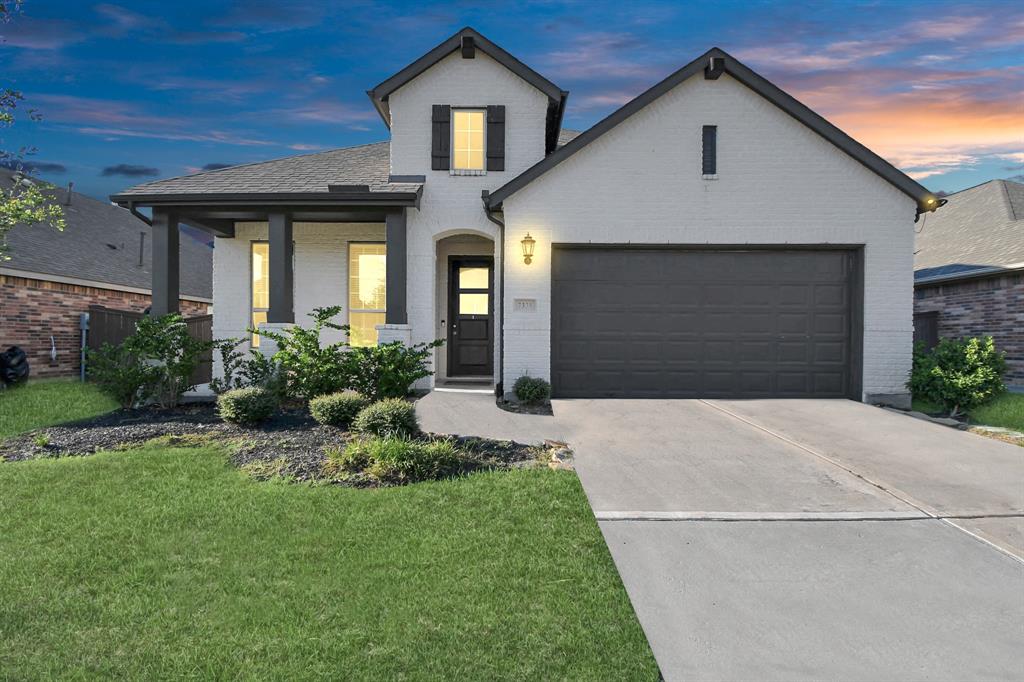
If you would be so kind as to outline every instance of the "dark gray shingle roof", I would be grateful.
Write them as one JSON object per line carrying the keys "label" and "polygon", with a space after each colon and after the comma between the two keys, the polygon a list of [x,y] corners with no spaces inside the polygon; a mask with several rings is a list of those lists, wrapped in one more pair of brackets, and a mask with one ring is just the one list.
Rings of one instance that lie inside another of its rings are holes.
{"label": "dark gray shingle roof", "polygon": [[251,193],[285,193],[328,192],[328,185],[368,185],[373,192],[414,192],[421,186],[416,183],[389,183],[389,142],[379,142],[370,144],[240,165],[137,185],[122,192],[118,196],[170,194]]}
{"label": "dark gray shingle roof", "polygon": [[1024,263],[1024,184],[1003,180],[993,180],[948,196],[948,203],[935,213],[922,215],[915,241],[915,280],[919,280],[991,268],[1003,268]]}
{"label": "dark gray shingle roof", "polygon": [[[141,184],[120,192],[117,197],[168,194],[327,192],[329,185],[368,185],[373,192],[414,192],[421,186],[417,183],[389,183],[390,163],[390,142],[380,142],[369,144],[246,164]],[[563,129],[559,135],[558,145],[562,146],[578,135],[579,131]]]}
{"label": "dark gray shingle roof", "polygon": [[[8,235],[10,261],[0,261],[0,267],[33,273],[54,275],[149,290],[151,286],[151,228],[127,210],[72,191],[70,204],[63,205],[67,227],[62,233],[46,225],[18,225]],[[183,232],[181,236],[180,283],[182,295],[212,299],[212,247]],[[60,203],[65,204],[68,194],[67,189],[49,188],[48,192]],[[2,170],[0,180],[9,186],[12,176],[10,171]],[[143,245],[142,264],[138,264],[140,241]]]}

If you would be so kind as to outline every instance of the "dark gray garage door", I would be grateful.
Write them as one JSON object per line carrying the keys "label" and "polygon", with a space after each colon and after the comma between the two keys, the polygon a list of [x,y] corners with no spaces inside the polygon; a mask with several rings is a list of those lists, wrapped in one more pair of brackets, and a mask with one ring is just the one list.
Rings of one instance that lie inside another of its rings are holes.
{"label": "dark gray garage door", "polygon": [[859,349],[854,347],[852,330],[859,322],[855,292],[859,259],[857,252],[840,250],[700,250],[556,246],[552,256],[552,384],[556,397],[711,397],[734,398],[779,397],[856,397]]}

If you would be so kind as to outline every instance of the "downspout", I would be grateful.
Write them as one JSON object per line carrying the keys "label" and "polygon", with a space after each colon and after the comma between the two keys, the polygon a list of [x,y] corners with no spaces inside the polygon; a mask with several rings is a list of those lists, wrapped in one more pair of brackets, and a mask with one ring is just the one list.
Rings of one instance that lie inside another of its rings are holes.
{"label": "downspout", "polygon": [[152,220],[148,217],[138,211],[132,201],[127,204],[127,208],[131,213],[133,215],[148,225],[152,227]]}
{"label": "downspout", "polygon": [[488,204],[489,190],[483,190],[481,196],[484,206],[485,214],[489,221],[497,225],[499,229],[499,251],[501,267],[498,273],[499,283],[499,308],[501,317],[498,335],[498,365],[495,386],[496,397],[500,398],[504,396],[503,385],[504,351],[504,314],[505,282],[504,273],[506,265],[505,260],[505,224],[503,220],[495,217],[496,211],[492,211]]}

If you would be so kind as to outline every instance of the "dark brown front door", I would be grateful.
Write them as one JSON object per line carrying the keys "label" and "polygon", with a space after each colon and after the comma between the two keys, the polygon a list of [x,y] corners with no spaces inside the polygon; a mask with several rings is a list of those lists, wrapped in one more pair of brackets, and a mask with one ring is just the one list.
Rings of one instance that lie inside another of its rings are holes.
{"label": "dark brown front door", "polygon": [[488,257],[451,257],[449,263],[448,377],[471,376],[490,376],[493,372],[493,259]]}

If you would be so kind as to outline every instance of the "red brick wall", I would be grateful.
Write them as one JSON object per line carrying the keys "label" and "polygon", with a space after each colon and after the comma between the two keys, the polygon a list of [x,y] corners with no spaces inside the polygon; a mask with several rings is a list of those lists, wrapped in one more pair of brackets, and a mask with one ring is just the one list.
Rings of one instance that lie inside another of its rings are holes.
{"label": "red brick wall", "polygon": [[940,338],[992,335],[998,349],[1005,351],[1009,367],[1004,381],[1010,385],[1024,385],[1024,274],[1018,273],[1004,276],[919,287],[915,291],[915,312],[939,311],[938,330]]}
{"label": "red brick wall", "polygon": [[[22,347],[29,356],[32,376],[71,376],[79,373],[81,336],[79,325],[80,313],[87,312],[89,305],[100,305],[114,309],[142,311],[149,305],[151,296],[140,294],[10,276],[0,274],[0,350],[15,345]],[[181,300],[181,313],[186,316],[207,314],[208,304]],[[50,360],[51,334],[57,349],[57,362],[54,366]]]}

